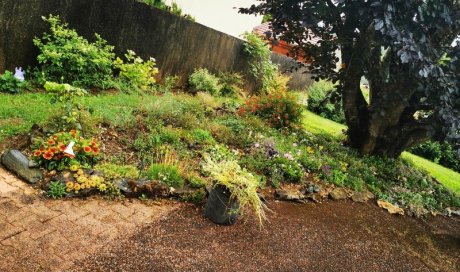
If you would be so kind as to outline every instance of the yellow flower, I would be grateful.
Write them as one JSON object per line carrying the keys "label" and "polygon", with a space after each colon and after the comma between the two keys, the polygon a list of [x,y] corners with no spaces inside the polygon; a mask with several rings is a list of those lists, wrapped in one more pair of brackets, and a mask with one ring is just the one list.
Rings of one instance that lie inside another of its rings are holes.
{"label": "yellow flower", "polygon": [[70,193],[72,190],[71,188],[66,188],[66,192]]}
{"label": "yellow flower", "polygon": [[79,169],[78,165],[74,165],[70,166],[70,171],[75,172],[78,170],[79,170]]}
{"label": "yellow flower", "polygon": [[66,186],[68,189],[72,189],[74,187],[74,183],[72,182],[68,182],[67,181]]}
{"label": "yellow flower", "polygon": [[98,188],[101,192],[103,192],[107,189],[107,185],[105,184],[100,184]]}
{"label": "yellow flower", "polygon": [[81,190],[86,189],[86,187],[84,183],[80,185],[80,188],[83,189]]}
{"label": "yellow flower", "polygon": [[74,183],[74,188],[75,192],[78,192],[81,188],[80,184],[76,183],[75,185]]}
{"label": "yellow flower", "polygon": [[307,149],[307,153],[312,154],[314,153],[314,149],[312,147],[308,146]]}
{"label": "yellow flower", "polygon": [[325,146],[319,146],[319,150],[322,151],[324,147]]}
{"label": "yellow flower", "polygon": [[82,169],[78,169],[77,174],[79,175],[83,175],[84,173]]}

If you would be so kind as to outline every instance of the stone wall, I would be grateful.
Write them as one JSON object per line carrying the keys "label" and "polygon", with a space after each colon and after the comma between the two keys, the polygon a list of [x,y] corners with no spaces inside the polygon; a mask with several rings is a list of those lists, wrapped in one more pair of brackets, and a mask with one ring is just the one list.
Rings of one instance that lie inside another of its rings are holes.
{"label": "stone wall", "polygon": [[[90,40],[94,40],[94,33],[98,33],[112,45],[116,46],[116,52],[119,56],[128,49],[132,49],[138,54],[144,57],[155,56],[161,76],[166,74],[177,75],[185,78],[197,67],[205,67],[212,71],[233,71],[245,73],[247,68],[247,59],[244,53],[242,40],[160,10],[152,8],[133,0],[0,0],[0,72],[19,66],[25,67],[36,65],[35,60],[38,53],[32,41],[35,36],[41,36],[48,28],[47,24],[41,20],[41,16],[51,14],[59,16],[82,35]],[[292,88],[300,89],[309,84],[309,76],[297,72],[292,82]],[[273,59],[285,65],[291,61],[283,56],[278,56]]]}

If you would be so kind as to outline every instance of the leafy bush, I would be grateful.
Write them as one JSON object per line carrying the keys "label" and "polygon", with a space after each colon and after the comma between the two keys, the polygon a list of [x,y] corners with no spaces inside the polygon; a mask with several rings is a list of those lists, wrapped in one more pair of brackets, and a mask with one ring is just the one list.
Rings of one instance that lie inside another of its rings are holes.
{"label": "leafy bush", "polygon": [[279,156],[275,158],[271,161],[270,169],[272,173],[276,176],[281,178],[284,182],[296,183],[300,182],[303,176],[303,170],[301,166],[295,161],[289,153],[286,153],[284,157]]}
{"label": "leafy bush", "polygon": [[275,79],[278,73],[278,66],[271,62],[271,51],[267,43],[260,37],[256,34],[252,33],[245,33],[244,38],[247,40],[244,44],[244,51],[249,55],[250,59],[250,72],[256,83],[255,90],[263,94],[266,94],[271,92],[276,89],[275,83],[276,83]]}
{"label": "leafy bush", "polygon": [[147,177],[150,179],[159,181],[165,183],[168,187],[181,188],[184,186],[184,180],[177,166],[163,163],[153,163],[147,171]]}
{"label": "leafy bush", "polygon": [[218,95],[220,92],[222,87],[219,83],[219,78],[213,74],[209,72],[206,68],[196,69],[189,77],[189,85],[191,89],[195,92],[203,91],[211,94],[212,95]]}
{"label": "leafy bush", "polygon": [[83,96],[87,94],[86,90],[80,88],[74,87],[68,84],[61,84],[53,82],[46,82],[44,86],[45,90],[49,92],[53,93],[52,103],[62,102],[62,107],[65,114],[61,117],[65,122],[73,128],[81,129],[80,118],[81,120],[81,112],[82,106],[78,102],[76,98]]}
{"label": "leafy bush", "polygon": [[242,91],[244,84],[243,77],[241,74],[237,73],[221,73],[219,74],[220,82],[222,87],[220,91],[221,95],[229,97],[237,97]]}
{"label": "leafy bush", "polygon": [[57,199],[61,198],[66,195],[66,190],[65,192],[66,187],[65,185],[58,181],[52,181],[49,186],[48,192],[48,196],[52,198]]}
{"label": "leafy bush", "polygon": [[125,56],[126,61],[124,61],[118,56],[114,63],[114,67],[119,70],[118,77],[122,84],[128,87],[128,88],[132,87],[136,90],[146,90],[153,87],[156,81],[154,77],[158,72],[158,70],[155,66],[155,59],[149,57],[149,60],[145,61],[140,57],[136,55],[135,51],[128,50]]}
{"label": "leafy bush", "polygon": [[343,111],[341,100],[337,95],[333,84],[327,81],[320,81],[315,83],[309,88],[308,95],[308,109],[313,112],[314,112],[323,117],[334,121],[340,123],[345,123],[345,117]]}
{"label": "leafy bush", "polygon": [[160,84],[155,85],[155,90],[159,93],[163,94],[167,93],[171,93],[173,90],[173,89],[177,87],[177,84],[180,78],[179,76],[171,76],[167,75],[169,76],[164,77],[163,82]]}
{"label": "leafy bush", "polygon": [[15,94],[19,93],[24,86],[25,85],[23,72],[19,69],[17,69],[15,74],[7,70],[6,70],[4,74],[0,76],[0,93],[6,93]]}
{"label": "leafy bush", "polygon": [[285,92],[279,92],[274,94],[255,96],[245,101],[245,105],[239,108],[238,113],[239,115],[243,116],[247,114],[253,114],[260,117],[266,121],[272,126],[276,128],[289,128],[300,124],[302,109],[300,105],[299,105],[295,96]]}
{"label": "leafy bush", "polygon": [[226,187],[230,191],[232,199],[237,199],[240,205],[240,211],[241,213],[250,208],[261,225],[265,217],[265,212],[264,210],[265,206],[258,196],[257,191],[259,186],[259,182],[256,177],[245,169],[240,167],[240,166],[236,160],[228,161],[224,160],[216,163],[208,154],[205,158],[205,162],[203,165],[203,170],[208,173],[215,183]]}
{"label": "leafy bush", "polygon": [[111,180],[127,178],[131,179],[135,179],[139,177],[139,172],[137,168],[135,166],[131,165],[119,165],[111,163],[102,163],[104,164],[100,164],[96,165],[95,170],[101,172],[103,176],[107,179]]}
{"label": "leafy bush", "polygon": [[[94,165],[100,154],[99,146],[96,139],[83,139],[78,131],[73,130],[69,132],[60,132],[51,136],[46,140],[40,143],[34,151],[32,157],[39,165],[51,170],[55,169],[62,170],[73,165],[81,165],[87,167]],[[72,141],[74,143],[73,148],[74,155],[69,154],[64,152],[71,143]]]}
{"label": "leafy bush", "polygon": [[73,29],[69,29],[67,24],[60,21],[59,17],[50,15],[48,18],[42,17],[44,21],[49,23],[51,32],[44,34],[42,38],[35,38],[34,43],[40,50],[37,60],[41,66],[41,72],[46,80],[57,82],[65,82],[76,86],[88,88],[90,87],[107,88],[111,83],[113,74],[112,71],[114,56],[113,47],[108,45],[106,41],[95,33],[96,41],[92,44],[82,37]]}
{"label": "leafy bush", "polygon": [[446,142],[441,143],[436,141],[428,141],[412,148],[408,151],[425,158],[439,164],[449,168],[455,171],[460,172],[460,158],[458,157],[450,144]]}
{"label": "leafy bush", "polygon": [[214,144],[215,144],[215,141],[210,132],[206,130],[200,129],[195,129],[191,131],[190,130],[190,135],[191,139],[194,143],[207,145]]}

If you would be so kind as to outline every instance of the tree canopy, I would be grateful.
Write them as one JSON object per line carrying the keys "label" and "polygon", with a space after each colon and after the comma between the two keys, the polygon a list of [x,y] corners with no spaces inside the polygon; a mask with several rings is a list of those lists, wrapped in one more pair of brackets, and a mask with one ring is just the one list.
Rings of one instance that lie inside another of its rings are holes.
{"label": "tree canopy", "polygon": [[[308,64],[315,79],[327,79],[337,83],[337,91],[341,95],[348,128],[348,143],[362,152],[369,154],[383,154],[395,157],[409,147],[429,139],[449,139],[458,149],[460,140],[460,40],[460,0],[262,0],[259,4],[240,9],[241,13],[258,14],[269,14],[273,38],[283,40],[295,45],[292,55],[297,58],[301,53],[312,61]],[[366,102],[360,88],[362,76],[369,80],[370,101]]]}

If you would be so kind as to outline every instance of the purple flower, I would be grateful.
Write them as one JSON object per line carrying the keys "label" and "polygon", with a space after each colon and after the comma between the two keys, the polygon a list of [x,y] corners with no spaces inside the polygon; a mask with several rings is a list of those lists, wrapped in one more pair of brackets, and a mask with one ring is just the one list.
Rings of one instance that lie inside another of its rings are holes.
{"label": "purple flower", "polygon": [[25,79],[25,74],[21,67],[17,67],[16,66],[15,71],[14,77],[20,81],[23,82]]}

